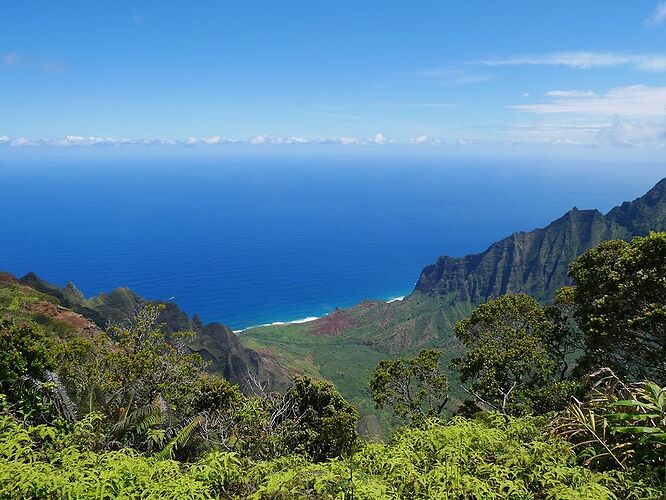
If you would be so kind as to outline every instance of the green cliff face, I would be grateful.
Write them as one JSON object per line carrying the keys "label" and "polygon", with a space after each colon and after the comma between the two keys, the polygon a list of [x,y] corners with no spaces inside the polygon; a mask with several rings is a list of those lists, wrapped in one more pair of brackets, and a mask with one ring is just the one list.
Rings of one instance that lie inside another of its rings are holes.
{"label": "green cliff face", "polygon": [[666,178],[644,196],[632,202],[626,202],[605,215],[596,210],[583,210],[573,209],[544,228],[531,231],[516,233],[492,245],[482,253],[458,258],[440,257],[436,263],[423,269],[414,291],[430,295],[453,295],[457,301],[468,301],[477,304],[506,293],[524,292],[543,300],[551,299],[558,288],[569,283],[567,272],[570,262],[586,250],[608,239],[629,239],[634,236],[643,235],[652,230],[663,230],[666,226]]}

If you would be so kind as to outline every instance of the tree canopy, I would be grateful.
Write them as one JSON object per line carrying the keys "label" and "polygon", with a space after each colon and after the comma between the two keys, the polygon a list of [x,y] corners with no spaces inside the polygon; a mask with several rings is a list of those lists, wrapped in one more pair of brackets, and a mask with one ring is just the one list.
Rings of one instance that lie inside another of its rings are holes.
{"label": "tree canopy", "polygon": [[666,384],[666,233],[662,232],[635,238],[629,242],[617,240],[604,243],[588,251],[573,262],[569,272],[575,283],[573,298],[575,309],[574,317],[585,335],[586,353],[581,365],[590,369],[607,366],[621,374],[628,375],[637,380],[648,378]]}
{"label": "tree canopy", "polygon": [[469,317],[457,323],[455,327],[455,334],[465,347],[464,355],[453,360],[452,366],[460,371],[462,383],[471,383],[467,390],[481,402],[492,408],[505,413],[516,414],[547,411],[563,405],[574,384],[564,381],[569,365],[568,355],[573,352],[574,337],[564,318],[555,308],[545,308],[534,299],[524,294],[501,296],[475,309]]}
{"label": "tree canopy", "polygon": [[372,397],[379,408],[388,407],[402,420],[408,422],[420,421],[428,417],[441,415],[448,400],[448,379],[440,365],[442,351],[437,349],[422,350],[414,357],[381,361],[372,373],[370,384]]}

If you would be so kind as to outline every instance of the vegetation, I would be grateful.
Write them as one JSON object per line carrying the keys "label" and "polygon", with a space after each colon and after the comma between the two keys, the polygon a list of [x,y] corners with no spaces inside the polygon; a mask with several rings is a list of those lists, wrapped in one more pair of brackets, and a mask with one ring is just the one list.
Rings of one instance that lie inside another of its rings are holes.
{"label": "vegetation", "polygon": [[666,233],[661,232],[635,238],[630,242],[612,241],[599,245],[574,261],[571,267],[571,275],[576,282],[573,297],[576,307],[575,317],[586,337],[587,351],[582,363],[585,368],[592,369],[607,366],[617,373],[637,378],[657,379],[666,384]]}
{"label": "vegetation", "polygon": [[645,466],[654,471],[663,470],[666,485],[666,388],[662,388],[653,382],[642,382],[626,385],[610,370],[606,369],[595,375],[601,375],[587,401],[583,402],[575,401],[563,412],[559,414],[555,422],[555,434],[564,437],[583,449],[580,456],[585,458],[585,464],[600,464],[605,467],[618,466],[625,471],[632,466]]}
{"label": "vegetation", "polygon": [[446,375],[439,366],[442,351],[435,349],[421,351],[416,357],[381,361],[375,369],[370,380],[370,387],[373,399],[380,408],[387,406],[401,419],[408,423],[417,423],[429,417],[435,417],[441,415],[448,400],[448,381]]}
{"label": "vegetation", "polygon": [[68,434],[63,434],[50,427],[25,427],[6,417],[0,419],[0,490],[4,498],[216,498],[299,499],[332,498],[385,499],[479,498],[488,499],[513,498],[630,498],[653,499],[663,498],[658,486],[651,486],[649,477],[619,471],[597,472],[576,464],[576,457],[565,441],[549,437],[541,419],[525,417],[506,421],[488,415],[475,420],[457,418],[447,423],[428,421],[419,428],[406,428],[397,433],[390,444],[363,444],[352,457],[334,459],[318,465],[296,455],[258,461],[227,452],[211,452],[196,462],[184,464],[154,455],[144,455],[130,449],[100,452],[87,451],[73,444],[80,436],[92,432],[85,422]]}
{"label": "vegetation", "polygon": [[392,411],[404,423],[387,443],[365,441],[357,436],[358,411],[328,382],[305,375],[294,376],[284,392],[273,392],[266,382],[249,375],[243,390],[206,371],[206,362],[188,347],[192,333],[168,331],[158,323],[159,309],[150,305],[137,309],[130,321],[101,330],[29,288],[16,284],[0,285],[0,498],[340,498],[423,498],[551,498],[664,499],[666,490],[666,386],[662,361],[666,275],[666,234],[657,233],[625,243],[610,243],[589,251],[571,266],[574,287],[561,290],[555,305],[545,307],[526,295],[503,295],[479,307],[454,327],[464,350],[452,363],[472,400],[460,408],[458,417],[447,415],[450,379],[444,370],[445,351],[430,348],[410,357],[378,361],[369,381],[374,403]]}
{"label": "vegetation", "polygon": [[562,407],[576,388],[576,382],[565,379],[571,367],[569,355],[575,352],[576,336],[556,307],[542,307],[536,300],[524,294],[516,295],[505,295],[480,306],[467,318],[459,322],[455,328],[456,335],[465,346],[465,354],[453,361],[452,366],[460,371],[462,383],[472,382],[467,392],[488,408],[507,414],[545,413]]}
{"label": "vegetation", "polygon": [[10,391],[25,377],[40,377],[52,364],[50,338],[38,324],[18,321],[12,319],[0,318],[0,387],[5,394]]}

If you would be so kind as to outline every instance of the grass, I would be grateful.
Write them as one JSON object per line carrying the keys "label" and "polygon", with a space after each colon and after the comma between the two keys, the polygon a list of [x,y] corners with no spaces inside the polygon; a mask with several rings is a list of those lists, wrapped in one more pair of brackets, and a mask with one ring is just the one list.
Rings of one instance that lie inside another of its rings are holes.
{"label": "grass", "polygon": [[[357,406],[363,417],[361,428],[366,430],[368,434],[385,438],[398,422],[389,412],[376,409],[370,395],[368,382],[375,366],[383,359],[407,356],[427,347],[438,347],[444,351],[443,366],[448,367],[450,360],[460,353],[460,347],[453,337],[452,330],[456,320],[462,318],[471,311],[473,306],[452,301],[450,297],[432,297],[416,292],[403,301],[388,304],[381,302],[366,302],[342,311],[345,315],[353,320],[353,326],[333,336],[313,335],[311,323],[262,326],[246,330],[239,335],[244,346],[271,355],[280,365],[293,374],[303,374],[332,381],[345,398]],[[464,394],[456,380],[455,373],[449,372],[451,407],[456,406],[463,398]]]}

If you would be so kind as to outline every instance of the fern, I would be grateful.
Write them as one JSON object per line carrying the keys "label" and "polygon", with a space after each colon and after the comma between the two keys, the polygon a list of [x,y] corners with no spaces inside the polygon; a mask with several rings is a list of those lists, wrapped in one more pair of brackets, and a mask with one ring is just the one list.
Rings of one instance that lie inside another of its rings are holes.
{"label": "fern", "polygon": [[578,448],[587,448],[587,457],[585,463],[604,467],[608,460],[624,471],[632,464],[642,465],[658,470],[663,470],[665,485],[666,481],[666,390],[652,382],[644,382],[628,385],[624,384],[613,375],[606,375],[601,384],[598,384],[589,401],[585,402],[576,401],[555,419],[554,434],[570,441]]}

